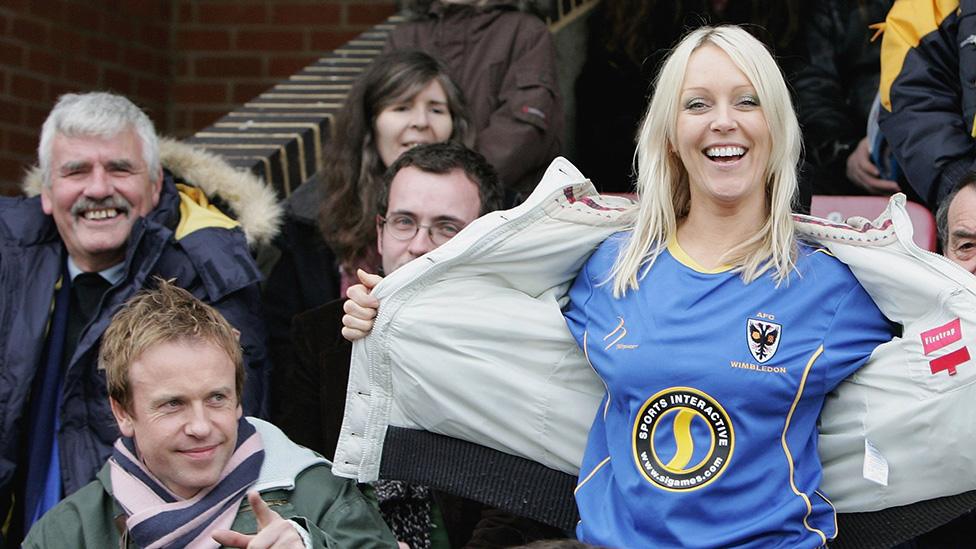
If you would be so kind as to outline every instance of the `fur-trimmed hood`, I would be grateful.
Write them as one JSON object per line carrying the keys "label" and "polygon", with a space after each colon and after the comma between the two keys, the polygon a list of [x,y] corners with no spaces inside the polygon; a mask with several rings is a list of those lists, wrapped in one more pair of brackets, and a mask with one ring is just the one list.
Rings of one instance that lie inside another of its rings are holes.
{"label": "fur-trimmed hood", "polygon": [[[160,163],[177,178],[202,190],[210,199],[217,198],[231,210],[227,213],[240,223],[251,247],[269,244],[279,231],[282,221],[282,207],[278,201],[275,192],[256,175],[232,167],[219,156],[199,148],[166,138],[160,138]],[[40,193],[42,185],[40,167],[34,167],[26,174],[21,186],[25,195],[32,196]]]}

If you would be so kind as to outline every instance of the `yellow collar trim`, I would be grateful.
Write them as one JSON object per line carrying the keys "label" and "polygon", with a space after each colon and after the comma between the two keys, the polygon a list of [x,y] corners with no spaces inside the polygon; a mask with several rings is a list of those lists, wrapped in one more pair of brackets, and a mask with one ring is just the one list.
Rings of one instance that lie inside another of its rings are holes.
{"label": "yellow collar trim", "polygon": [[676,236],[670,240],[667,248],[668,252],[680,263],[697,272],[705,274],[718,274],[730,271],[734,267],[729,265],[721,265],[712,269],[705,268],[699,264],[686,253],[680,246],[677,241]]}
{"label": "yellow collar trim", "polygon": [[175,231],[175,238],[179,240],[200,229],[216,227],[226,229],[232,229],[239,226],[238,222],[228,217],[208,201],[206,195],[199,189],[187,185],[177,184],[180,201],[180,221]]}

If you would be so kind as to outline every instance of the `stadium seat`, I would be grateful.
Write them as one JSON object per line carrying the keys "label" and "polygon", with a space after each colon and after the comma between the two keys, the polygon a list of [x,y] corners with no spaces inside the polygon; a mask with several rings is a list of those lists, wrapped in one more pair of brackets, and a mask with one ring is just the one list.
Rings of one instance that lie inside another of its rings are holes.
{"label": "stadium seat", "polygon": [[[811,215],[842,223],[849,217],[858,216],[874,220],[887,206],[890,197],[880,196],[849,196],[815,195],[812,198]],[[908,201],[906,207],[914,229],[913,239],[920,248],[930,251],[935,252],[937,248],[937,230],[934,217],[930,211],[919,203]]]}

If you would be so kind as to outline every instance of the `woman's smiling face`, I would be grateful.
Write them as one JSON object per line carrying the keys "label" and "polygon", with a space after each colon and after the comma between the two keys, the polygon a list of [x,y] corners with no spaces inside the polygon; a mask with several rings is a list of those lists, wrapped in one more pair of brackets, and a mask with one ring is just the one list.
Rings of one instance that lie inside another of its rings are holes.
{"label": "woman's smiling face", "polygon": [[753,84],[722,49],[707,43],[693,52],[689,59],[682,86],[676,126],[676,150],[687,172],[693,204],[703,199],[727,206],[758,205],[761,209],[765,198],[764,178],[769,165],[771,143],[768,125]]}
{"label": "woman's smiling face", "polygon": [[443,142],[449,139],[453,131],[453,121],[445,90],[437,79],[433,79],[413,96],[400,98],[383,108],[377,116],[374,123],[374,134],[377,151],[384,166],[389,167],[404,151],[419,144]]}

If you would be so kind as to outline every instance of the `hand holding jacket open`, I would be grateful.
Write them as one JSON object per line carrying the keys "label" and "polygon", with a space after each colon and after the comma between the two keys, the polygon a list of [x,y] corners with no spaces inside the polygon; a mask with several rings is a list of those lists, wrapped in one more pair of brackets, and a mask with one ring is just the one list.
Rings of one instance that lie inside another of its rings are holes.
{"label": "hand holding jacket open", "polygon": [[359,268],[357,275],[361,283],[351,286],[347,291],[347,300],[342,307],[345,313],[342,319],[343,326],[341,335],[351,342],[366,337],[373,327],[373,320],[377,313],[379,302],[371,293],[372,288],[384,278],[378,275],[367,273]]}

